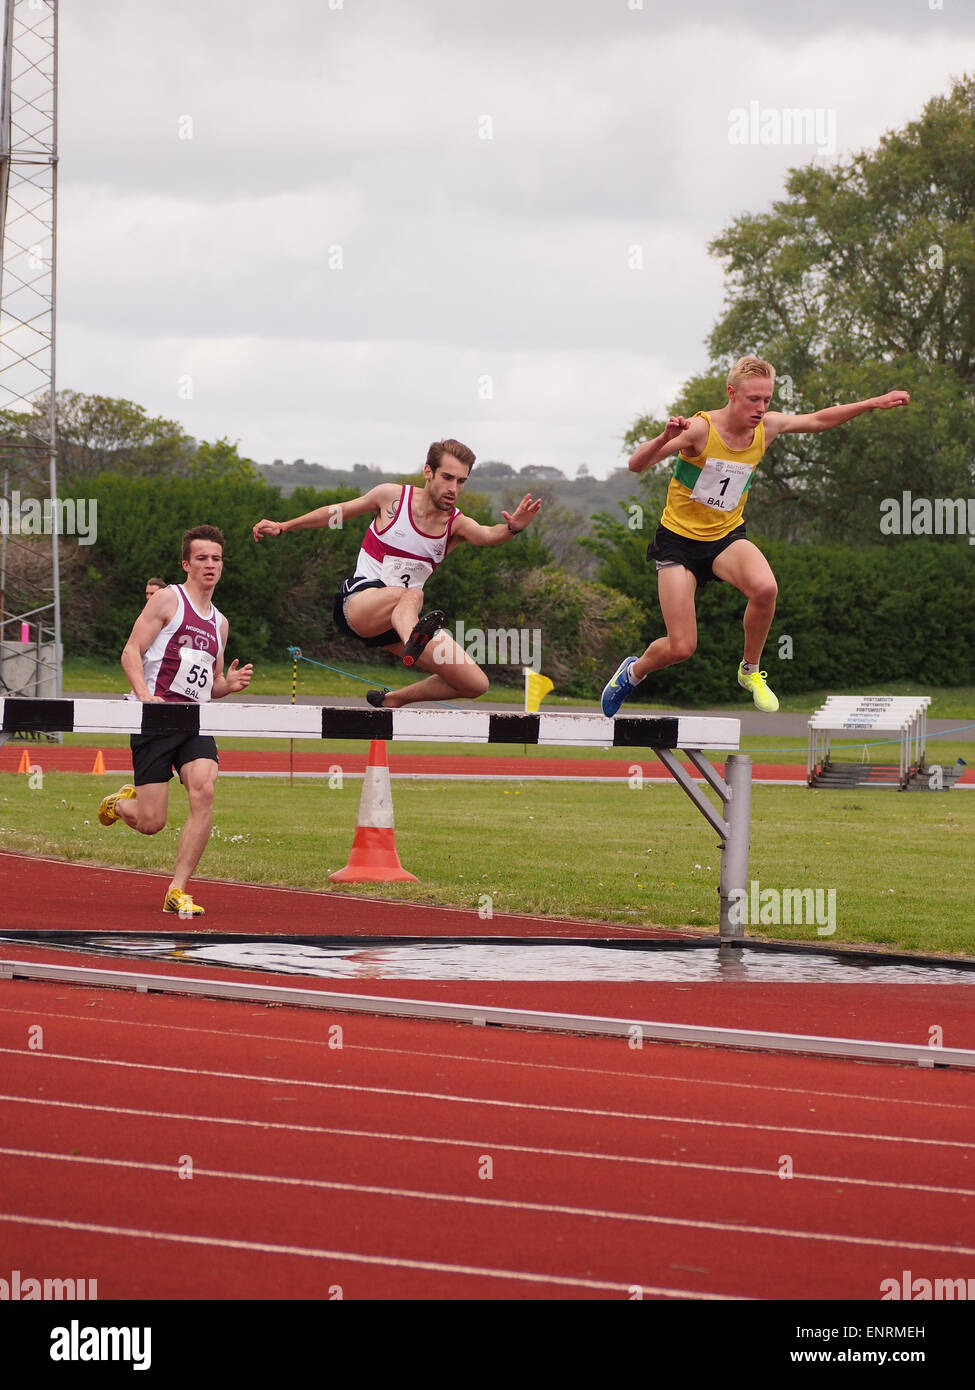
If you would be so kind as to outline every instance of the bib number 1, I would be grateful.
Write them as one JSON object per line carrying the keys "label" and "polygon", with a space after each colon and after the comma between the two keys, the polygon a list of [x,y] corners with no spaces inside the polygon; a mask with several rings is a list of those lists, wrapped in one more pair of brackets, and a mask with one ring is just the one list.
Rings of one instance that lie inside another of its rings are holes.
{"label": "bib number 1", "polygon": [[708,458],[691,493],[692,500],[713,509],[731,513],[737,508],[753,470],[752,466],[722,459]]}

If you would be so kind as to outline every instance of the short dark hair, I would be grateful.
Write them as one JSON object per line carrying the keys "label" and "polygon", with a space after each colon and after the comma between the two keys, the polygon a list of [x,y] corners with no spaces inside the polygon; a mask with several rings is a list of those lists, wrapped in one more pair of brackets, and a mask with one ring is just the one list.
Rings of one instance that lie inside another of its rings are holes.
{"label": "short dark hair", "polygon": [[200,525],[184,532],[182,539],[182,560],[189,560],[192,541],[198,540],[215,543],[224,548],[225,542],[223,534],[218,528],[208,525]]}
{"label": "short dark hair", "polygon": [[471,449],[456,439],[446,439],[430,444],[425,464],[435,473],[441,462],[443,454],[447,453],[454,457],[461,463],[472,469],[476,461],[476,457]]}
{"label": "short dark hair", "polygon": [[150,588],[161,589],[169,586],[169,581],[159,577],[151,577],[146,582],[146,589]]}

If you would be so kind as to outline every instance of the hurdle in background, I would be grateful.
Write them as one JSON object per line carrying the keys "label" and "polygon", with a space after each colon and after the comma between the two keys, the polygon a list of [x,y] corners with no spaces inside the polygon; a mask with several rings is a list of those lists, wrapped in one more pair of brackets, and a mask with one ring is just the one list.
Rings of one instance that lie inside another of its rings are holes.
{"label": "hurdle in background", "polygon": [[[721,854],[719,935],[722,942],[741,941],[745,932],[731,908],[747,896],[750,835],[751,759],[732,750],[727,758],[724,778],[704,755],[704,751],[739,749],[740,720],[693,716],[603,718],[600,714],[541,713],[533,714],[444,709],[362,709],[353,707],[215,702],[199,706],[180,703],[145,703],[122,699],[5,699],[0,700],[0,744],[18,732],[55,732],[149,734],[198,733],[221,737],[270,737],[330,740],[380,740],[396,742],[521,744],[651,750],[656,755],[718,835]],[[721,802],[719,810],[677,760],[676,750],[680,749]]]}
{"label": "hurdle in background", "polygon": [[[925,756],[927,714],[931,696],[830,696],[811,718],[808,725],[807,782],[812,787],[895,787],[905,790],[926,777]],[[839,760],[833,757],[831,743],[832,734],[874,733],[895,733],[899,751],[899,767]]]}

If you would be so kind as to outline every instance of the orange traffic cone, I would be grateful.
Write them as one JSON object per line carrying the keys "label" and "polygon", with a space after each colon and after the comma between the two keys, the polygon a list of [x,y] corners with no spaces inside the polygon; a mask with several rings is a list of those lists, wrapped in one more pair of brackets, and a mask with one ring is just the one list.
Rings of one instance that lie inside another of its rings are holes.
{"label": "orange traffic cone", "polygon": [[23,750],[20,762],[18,769],[18,773],[30,773],[30,760],[27,750]]}
{"label": "orange traffic cone", "polygon": [[96,755],[92,771],[92,775],[98,775],[105,774],[107,770],[103,754],[100,749]]}
{"label": "orange traffic cone", "polygon": [[354,840],[348,864],[328,877],[335,882],[370,882],[419,881],[403,868],[396,851],[391,786],[385,741],[375,739],[371,744],[364,780]]}

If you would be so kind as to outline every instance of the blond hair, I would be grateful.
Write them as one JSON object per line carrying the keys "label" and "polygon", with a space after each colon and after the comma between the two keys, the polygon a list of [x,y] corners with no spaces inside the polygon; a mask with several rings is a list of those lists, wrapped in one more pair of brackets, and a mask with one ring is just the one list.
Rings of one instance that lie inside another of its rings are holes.
{"label": "blond hair", "polygon": [[730,370],[726,385],[736,387],[751,378],[768,377],[774,382],[776,374],[774,366],[760,358],[753,356],[744,356],[737,361]]}

